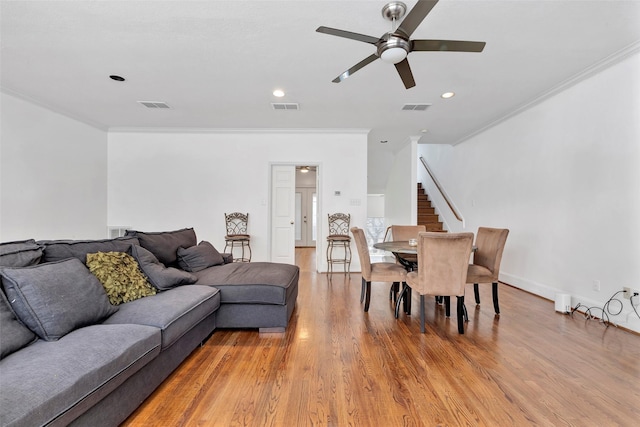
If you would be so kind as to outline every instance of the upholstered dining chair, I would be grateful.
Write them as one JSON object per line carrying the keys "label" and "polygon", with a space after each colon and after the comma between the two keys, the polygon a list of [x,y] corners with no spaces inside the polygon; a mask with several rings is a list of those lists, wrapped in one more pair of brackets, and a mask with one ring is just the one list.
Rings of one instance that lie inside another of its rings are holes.
{"label": "upholstered dining chair", "polygon": [[447,317],[449,313],[449,296],[457,296],[457,310],[458,332],[464,335],[464,297],[468,264],[474,238],[473,233],[457,233],[421,232],[418,236],[418,270],[407,274],[407,285],[413,290],[420,294],[420,324],[421,332],[425,333],[425,295],[443,296],[447,305]]}
{"label": "upholstered dining chair", "polygon": [[370,303],[371,285],[371,281],[380,282],[394,282],[399,284],[401,281],[405,287],[407,272],[402,266],[391,262],[379,262],[371,263],[368,247],[363,229],[354,226],[351,230],[354,238],[360,261],[362,278],[362,282],[360,302],[365,301],[364,311],[368,312]]}
{"label": "upholstered dining chair", "polygon": [[[422,232],[426,232],[426,225],[391,225],[390,230],[391,240],[396,241],[407,241],[411,239],[417,239],[418,233]],[[417,255],[406,254],[402,256],[406,262],[413,265],[417,264]],[[397,294],[399,290],[397,285],[392,285],[390,292],[389,298],[395,301],[397,300]]]}
{"label": "upholstered dining chair", "polygon": [[473,258],[473,263],[468,265],[467,283],[474,283],[474,293],[476,304],[480,304],[478,283],[492,283],[493,302],[496,315],[500,314],[498,298],[498,279],[500,268],[501,260],[509,230],[484,227],[479,227],[477,233],[475,245],[477,248]]}

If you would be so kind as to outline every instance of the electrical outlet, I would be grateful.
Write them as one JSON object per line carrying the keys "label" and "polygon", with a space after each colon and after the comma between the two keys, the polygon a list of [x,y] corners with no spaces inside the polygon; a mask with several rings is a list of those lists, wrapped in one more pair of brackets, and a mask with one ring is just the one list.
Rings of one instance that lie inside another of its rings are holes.
{"label": "electrical outlet", "polygon": [[631,289],[628,287],[623,287],[623,297],[626,299],[630,299],[631,295]]}

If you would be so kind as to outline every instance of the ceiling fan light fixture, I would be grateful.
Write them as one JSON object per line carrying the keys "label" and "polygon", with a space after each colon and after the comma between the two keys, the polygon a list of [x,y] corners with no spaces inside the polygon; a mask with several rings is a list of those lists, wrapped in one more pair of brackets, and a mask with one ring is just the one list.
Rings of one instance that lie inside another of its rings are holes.
{"label": "ceiling fan light fixture", "polygon": [[410,48],[409,42],[395,35],[390,35],[388,40],[380,45],[378,48],[378,55],[385,63],[396,64],[404,60],[408,55]]}
{"label": "ceiling fan light fixture", "polygon": [[382,52],[380,56],[383,61],[392,64],[396,64],[400,62],[406,58],[407,52],[403,49],[399,47],[393,47],[386,50]]}

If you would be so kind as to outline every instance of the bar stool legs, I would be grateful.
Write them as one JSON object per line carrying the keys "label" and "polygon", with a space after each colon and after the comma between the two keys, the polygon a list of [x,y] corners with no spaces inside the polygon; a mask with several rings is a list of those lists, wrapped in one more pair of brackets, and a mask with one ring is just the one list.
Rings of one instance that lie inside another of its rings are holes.
{"label": "bar stool legs", "polygon": [[[328,239],[327,253],[328,271],[329,275],[333,274],[333,264],[343,264],[344,268],[344,274],[347,275],[350,271],[351,258],[352,258],[350,243],[350,239],[348,240],[343,239],[339,240],[333,240],[330,235]],[[340,248],[341,257],[337,257],[338,254],[334,255],[334,249]]]}

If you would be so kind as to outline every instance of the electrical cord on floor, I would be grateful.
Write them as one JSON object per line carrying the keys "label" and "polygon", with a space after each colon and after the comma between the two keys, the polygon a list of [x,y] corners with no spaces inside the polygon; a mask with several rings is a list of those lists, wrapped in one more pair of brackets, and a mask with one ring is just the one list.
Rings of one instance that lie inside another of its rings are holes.
{"label": "electrical cord on floor", "polygon": [[630,302],[633,310],[637,316],[639,318],[640,318],[640,314],[638,312],[636,307],[633,303],[633,298],[636,297],[640,298],[639,294],[637,293],[633,293],[635,294],[630,297]]}
{"label": "electrical cord on floor", "polygon": [[[607,327],[612,324],[609,319],[609,315],[615,316],[620,314],[623,309],[623,304],[620,299],[616,298],[618,294],[625,292],[623,291],[616,291],[602,307],[588,307],[579,303],[571,310],[571,315],[580,308],[584,308],[584,313],[585,319],[597,319]],[[615,313],[611,311],[610,306],[613,301],[619,304],[619,310]],[[592,310],[599,310],[602,312],[602,316],[599,319],[596,315],[592,314]],[[632,307],[636,310],[632,303]],[[614,323],[613,325],[617,327]]]}

